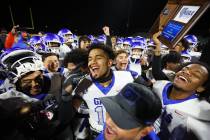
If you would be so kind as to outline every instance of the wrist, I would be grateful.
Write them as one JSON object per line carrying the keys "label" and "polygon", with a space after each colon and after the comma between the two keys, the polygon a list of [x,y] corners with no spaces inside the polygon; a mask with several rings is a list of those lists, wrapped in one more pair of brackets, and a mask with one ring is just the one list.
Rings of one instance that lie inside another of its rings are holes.
{"label": "wrist", "polygon": [[155,56],[160,56],[161,55],[161,51],[159,50],[155,50],[153,51]]}

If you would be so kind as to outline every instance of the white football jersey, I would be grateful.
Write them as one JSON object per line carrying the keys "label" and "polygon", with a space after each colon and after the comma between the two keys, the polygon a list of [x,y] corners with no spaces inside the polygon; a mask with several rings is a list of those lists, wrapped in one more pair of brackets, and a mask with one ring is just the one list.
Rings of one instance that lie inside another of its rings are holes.
{"label": "white football jersey", "polygon": [[[105,121],[105,116],[106,112],[104,107],[99,99],[101,97],[113,96],[117,95],[124,86],[128,83],[133,82],[133,77],[132,77],[130,72],[122,71],[113,71],[113,73],[112,82],[106,87],[104,87],[100,84],[96,82],[93,82],[91,86],[89,86],[87,90],[82,93],[84,94],[80,95],[84,100],[86,103],[89,109],[89,122],[91,126],[91,128],[98,132],[100,132],[103,130],[103,126]],[[91,81],[90,75],[89,78]]]}
{"label": "white football jersey", "polygon": [[157,93],[161,100],[163,108],[163,111],[161,116],[155,123],[156,132],[158,133],[162,128],[162,139],[176,138],[177,140],[182,139],[186,139],[186,133],[187,135],[190,131],[191,132],[200,140],[205,140],[209,139],[210,135],[209,131],[210,129],[210,105],[207,101],[198,99],[197,95],[193,94],[193,95],[185,99],[179,100],[173,100],[168,98],[168,92],[169,94],[171,87],[172,89],[172,83],[168,81],[158,81],[154,83],[153,87],[153,91]]}
{"label": "white football jersey", "polygon": [[0,87],[0,91],[2,91],[0,93],[3,93],[6,92],[11,89],[15,88],[15,85],[11,83],[9,79],[7,77],[6,79],[1,81]]}
{"label": "white football jersey", "polygon": [[142,69],[140,64],[136,64],[132,63],[130,64],[129,65],[129,70],[131,70],[138,73],[138,76],[140,76],[142,72]]}
{"label": "white football jersey", "polygon": [[70,46],[69,48],[66,44],[62,44],[60,47],[59,59],[62,60],[64,60],[64,58],[66,54],[66,53],[71,52]]}

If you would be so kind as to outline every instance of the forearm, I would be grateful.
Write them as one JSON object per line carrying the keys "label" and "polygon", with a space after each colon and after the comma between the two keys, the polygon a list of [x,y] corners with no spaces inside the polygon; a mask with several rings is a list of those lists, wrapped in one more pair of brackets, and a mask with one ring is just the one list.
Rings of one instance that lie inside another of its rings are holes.
{"label": "forearm", "polygon": [[112,45],[111,41],[111,37],[110,36],[106,36],[106,45],[111,47]]}
{"label": "forearm", "polygon": [[158,56],[154,55],[152,63],[152,74],[156,81],[157,80],[168,80],[167,76],[164,74],[161,68],[161,55]]}

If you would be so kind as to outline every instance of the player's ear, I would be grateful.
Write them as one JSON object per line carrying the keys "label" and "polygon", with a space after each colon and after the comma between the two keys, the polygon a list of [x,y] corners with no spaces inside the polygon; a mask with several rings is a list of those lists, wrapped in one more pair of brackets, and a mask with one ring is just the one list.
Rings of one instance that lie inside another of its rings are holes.
{"label": "player's ear", "polygon": [[199,93],[203,92],[204,90],[205,92],[205,88],[202,86],[199,87],[195,90]]}
{"label": "player's ear", "polygon": [[108,61],[108,66],[111,67],[113,65],[113,61],[114,60],[110,59]]}
{"label": "player's ear", "polygon": [[136,140],[138,140],[147,135],[153,130],[153,127],[152,126],[148,126],[144,127],[142,130],[141,128],[135,139]]}

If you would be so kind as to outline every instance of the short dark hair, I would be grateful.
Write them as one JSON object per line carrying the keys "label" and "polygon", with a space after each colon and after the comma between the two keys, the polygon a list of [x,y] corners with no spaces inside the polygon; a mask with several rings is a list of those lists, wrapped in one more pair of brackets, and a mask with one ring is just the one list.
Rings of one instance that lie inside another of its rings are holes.
{"label": "short dark hair", "polygon": [[124,50],[119,50],[115,52],[115,58],[119,55],[123,53],[127,54],[128,55],[129,55],[128,52],[127,52]]}
{"label": "short dark hair", "polygon": [[43,53],[42,56],[42,61],[44,62],[47,57],[52,56],[56,56],[59,60],[59,55],[55,53]]}
{"label": "short dark hair", "polygon": [[88,56],[90,52],[90,51],[94,49],[100,49],[104,51],[109,58],[110,59],[114,60],[115,56],[113,51],[111,47],[108,46],[101,43],[93,43],[88,50]]}
{"label": "short dark hair", "polygon": [[80,45],[81,41],[86,41],[91,42],[90,38],[86,35],[84,35],[80,37],[78,41],[79,47],[80,49],[81,47]]}
{"label": "short dark hair", "polygon": [[87,50],[86,50],[79,48],[77,49],[75,49],[65,55],[67,56],[64,57],[64,61],[63,63],[66,68],[68,64],[69,63],[74,63],[75,65],[82,64],[82,67],[86,67],[88,62],[88,54]]}
{"label": "short dark hair", "polygon": [[162,57],[161,62],[161,68],[164,69],[166,67],[167,63],[180,63],[181,58],[181,54],[177,52],[173,51],[170,52]]}

